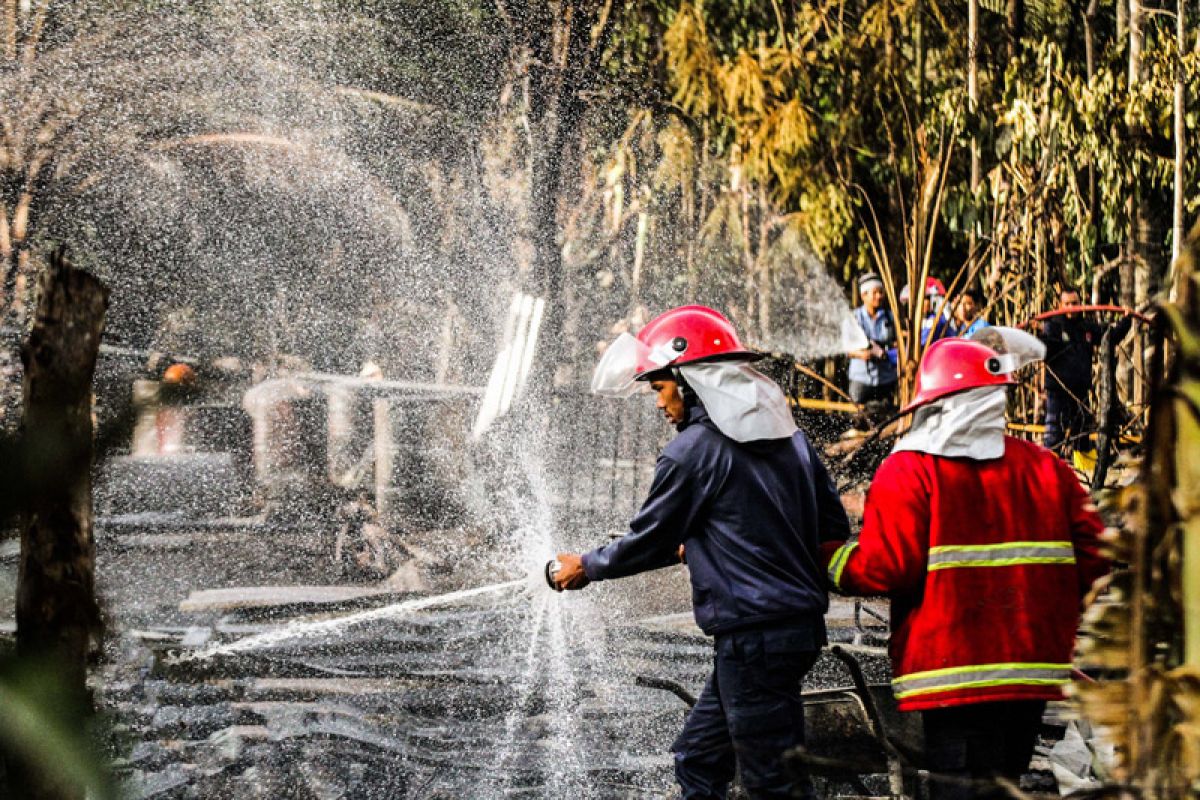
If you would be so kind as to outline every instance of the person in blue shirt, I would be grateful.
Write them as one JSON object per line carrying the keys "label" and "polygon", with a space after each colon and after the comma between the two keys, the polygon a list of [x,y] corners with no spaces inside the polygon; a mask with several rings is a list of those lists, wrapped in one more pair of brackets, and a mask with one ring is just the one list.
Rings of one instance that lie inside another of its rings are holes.
{"label": "person in blue shirt", "polygon": [[896,346],[896,334],[895,321],[890,310],[884,307],[884,294],[883,283],[876,273],[866,273],[858,280],[859,292],[862,304],[854,310],[854,316],[869,341],[868,347],[851,352],[848,373],[850,398],[859,405],[875,402],[892,403],[894,398],[898,377],[896,366],[888,351]]}
{"label": "person in blue shirt", "polygon": [[[923,346],[943,338],[957,336],[958,330],[945,304],[946,289],[939,279],[929,276],[926,281],[922,298],[921,313],[922,319],[920,337]],[[902,290],[898,301],[906,307],[910,300],[910,288],[907,284]]]}
{"label": "person in blue shirt", "polygon": [[962,293],[957,302],[954,315],[958,330],[957,335],[963,338],[968,338],[979,329],[991,326],[982,313],[985,303],[983,292],[979,288],[971,287]]}
{"label": "person in blue shirt", "polygon": [[[741,351],[728,321],[696,336],[673,324],[669,312],[645,327],[657,326],[653,336],[638,334],[649,362],[659,353],[659,363],[632,371],[610,370],[649,383],[659,409],[679,433],[660,454],[648,496],[622,538],[584,554],[559,553],[555,588],[577,590],[595,581],[615,579],[679,563],[683,553],[690,572],[695,622],[714,641],[714,668],[673,747],[676,775],[685,800],[724,798],[737,770],[743,787],[751,798],[814,797],[811,780],[791,775],[782,764],[782,753],[805,742],[801,682],[827,641],[824,616],[828,608],[827,583],[819,556],[821,544],[849,535],[849,522],[834,485],[811,442],[795,425],[782,390],[766,376],[723,352],[691,358],[697,340]],[[606,395],[603,362],[593,381],[593,391]],[[613,380],[613,394],[622,389],[622,380]]]}

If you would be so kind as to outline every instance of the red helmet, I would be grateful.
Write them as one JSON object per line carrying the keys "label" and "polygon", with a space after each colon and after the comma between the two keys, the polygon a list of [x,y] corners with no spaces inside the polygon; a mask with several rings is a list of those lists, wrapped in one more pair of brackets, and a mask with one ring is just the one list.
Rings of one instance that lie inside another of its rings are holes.
{"label": "red helmet", "polygon": [[919,366],[916,391],[911,401],[900,413],[907,413],[938,399],[973,388],[988,386],[999,386],[1017,383],[1011,374],[1011,368],[1004,357],[988,346],[967,339],[949,338],[936,341],[928,348]]}
{"label": "red helmet", "polygon": [[639,332],[636,337],[643,347],[639,349],[636,370],[636,379],[642,380],[649,374],[668,366],[678,366],[695,363],[737,359],[751,360],[763,357],[743,347],[730,321],[716,310],[701,305],[689,305],[667,311],[647,323]]}
{"label": "red helmet", "polygon": [[[946,293],[944,284],[938,279],[932,276],[927,276],[925,284],[925,289],[924,293],[926,297],[944,297]],[[910,287],[906,284],[902,289],[899,298],[899,302],[904,303],[909,302],[910,294]]]}

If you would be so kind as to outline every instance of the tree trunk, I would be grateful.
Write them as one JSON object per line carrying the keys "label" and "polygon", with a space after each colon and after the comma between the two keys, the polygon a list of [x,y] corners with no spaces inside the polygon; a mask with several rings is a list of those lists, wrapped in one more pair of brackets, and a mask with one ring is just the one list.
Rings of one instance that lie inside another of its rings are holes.
{"label": "tree trunk", "polygon": [[[1139,246],[1139,239],[1142,232],[1141,183],[1141,171],[1137,155],[1138,131],[1130,130],[1126,133],[1129,144],[1128,156],[1132,174],[1132,189],[1127,200],[1127,209],[1130,228],[1124,250],[1125,254],[1120,271],[1120,304],[1130,307],[1136,306],[1138,302],[1140,276],[1144,275],[1144,264],[1140,263],[1144,254]],[[1128,95],[1131,99],[1136,94],[1142,71],[1142,9],[1140,0],[1128,0],[1128,28],[1129,48],[1128,71]],[[1141,360],[1141,349],[1135,340],[1132,357],[1122,354],[1118,376],[1126,402],[1135,402],[1139,400],[1134,370]],[[1118,9],[1124,7],[1124,0],[1117,0]]]}
{"label": "tree trunk", "polygon": [[[559,207],[565,189],[563,163],[571,144],[576,141],[586,108],[581,93],[597,73],[597,63],[609,24],[603,3],[593,0],[550,2],[533,3],[526,22],[530,32],[526,98],[529,155],[529,191],[533,246],[532,287],[546,301],[545,312],[531,386],[547,390],[557,384],[555,364],[562,363],[565,347],[562,341],[565,321],[563,260],[559,234]],[[593,25],[601,29],[593,42]]]}
{"label": "tree trunk", "polygon": [[1099,423],[1097,433],[1097,456],[1091,484],[1091,491],[1097,496],[1104,487],[1108,471],[1116,451],[1120,427],[1120,406],[1117,393],[1116,354],[1117,342],[1114,327],[1110,325],[1103,334],[1100,345],[1100,370],[1097,397],[1097,415]]}
{"label": "tree trunk", "polygon": [[[1133,256],[1133,304],[1138,307],[1145,307],[1156,292],[1163,272],[1162,231],[1160,217],[1165,215],[1160,198],[1153,198],[1145,185],[1144,174],[1139,158],[1133,161],[1134,180],[1132,226],[1131,236]],[[1141,0],[1129,0],[1129,36],[1130,42],[1129,77],[1131,97],[1136,91],[1136,87],[1143,81],[1143,57],[1145,10]],[[1147,341],[1143,331],[1139,330],[1134,335],[1133,367],[1144,374],[1147,352]],[[1146,381],[1134,379],[1131,400],[1140,405],[1147,403]],[[1137,141],[1143,138],[1140,131],[1135,131],[1133,139]],[[1158,200],[1155,209],[1151,204],[1152,199]]]}
{"label": "tree trunk", "polygon": [[916,108],[916,117],[918,126],[923,117],[925,85],[926,51],[924,32],[924,5],[923,0],[916,0],[914,8],[914,33]]}
{"label": "tree trunk", "polygon": [[756,203],[757,208],[758,242],[755,256],[758,279],[758,327],[761,340],[765,343],[773,342],[772,329],[772,303],[773,297],[771,267],[769,255],[769,245],[771,224],[766,186],[759,182]]}
{"label": "tree trunk", "polygon": [[1142,53],[1144,40],[1143,21],[1144,12],[1141,0],[1128,0],[1128,10],[1129,44],[1130,48],[1129,57],[1129,73],[1128,78],[1131,91],[1141,81],[1142,63]]}
{"label": "tree trunk", "polygon": [[[94,591],[91,472],[93,449],[92,382],[108,300],[108,290],[94,276],[71,267],[60,250],[54,254],[41,280],[35,323],[21,356],[24,364],[24,446],[27,495],[23,510],[19,579],[16,602],[17,652],[20,659],[50,659],[71,704],[90,709],[85,683],[87,654],[100,626]],[[69,796],[41,776],[28,773],[20,777],[25,784],[22,796],[44,798]]]}
{"label": "tree trunk", "polygon": [[1024,0],[1007,0],[1006,7],[1006,24],[1005,28],[1006,40],[1006,55],[1010,62],[1018,56],[1020,42],[1024,33],[1025,10],[1024,5]]}
{"label": "tree trunk", "polygon": [[1184,239],[1184,186],[1186,147],[1186,130],[1185,125],[1186,103],[1186,88],[1182,59],[1186,49],[1186,18],[1187,4],[1182,0],[1177,0],[1176,25],[1177,60],[1175,66],[1174,107],[1174,127],[1175,149],[1172,239],[1172,262],[1176,261],[1180,255]]}
{"label": "tree trunk", "polygon": [[[1097,175],[1094,163],[1089,162],[1087,169],[1087,190],[1088,224],[1091,229],[1092,243],[1088,261],[1094,270],[1099,262],[1100,231],[1099,214],[1099,200],[1097,190]],[[1099,0],[1090,0],[1084,14],[1085,47],[1086,57],[1086,74],[1089,85],[1093,82],[1096,70],[1095,47],[1095,27]],[[1093,298],[1093,302],[1099,302],[1099,298]]]}
{"label": "tree trunk", "polygon": [[[967,80],[969,108],[971,115],[970,166],[970,186],[973,206],[978,207],[979,200],[978,191],[981,178],[981,162],[978,135],[978,106],[979,102],[978,79],[978,0],[968,0],[968,40],[967,44],[968,72]],[[977,209],[971,227],[969,253],[975,253],[982,216]]]}

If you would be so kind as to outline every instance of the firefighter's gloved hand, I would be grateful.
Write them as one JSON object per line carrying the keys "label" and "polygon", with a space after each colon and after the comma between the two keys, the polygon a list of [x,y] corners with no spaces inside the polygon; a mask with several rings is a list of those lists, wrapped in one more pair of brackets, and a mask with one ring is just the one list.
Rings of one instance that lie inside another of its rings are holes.
{"label": "firefighter's gloved hand", "polygon": [[555,582],[558,590],[579,590],[591,583],[584,570],[581,555],[569,553],[559,553],[556,557],[561,566],[555,575]]}

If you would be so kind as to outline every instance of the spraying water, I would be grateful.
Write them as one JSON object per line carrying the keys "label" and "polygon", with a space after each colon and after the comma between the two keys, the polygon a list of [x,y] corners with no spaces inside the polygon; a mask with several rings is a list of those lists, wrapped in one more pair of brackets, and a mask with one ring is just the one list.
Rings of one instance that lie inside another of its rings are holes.
{"label": "spraying water", "polygon": [[[37,57],[0,77],[10,127],[38,147],[12,150],[14,175],[29,168],[17,158],[37,154],[45,183],[30,200],[36,225],[16,249],[29,253],[50,241],[66,243],[113,286],[108,335],[129,345],[214,359],[234,355],[259,374],[294,368],[357,375],[368,361],[388,379],[486,387],[509,303],[531,270],[524,144],[501,81],[504,57],[485,11],[467,13],[452,46],[435,35],[456,4],[398,3],[386,20],[320,9],[344,4],[215,1],[205,14],[176,3],[146,11],[137,4],[68,3]],[[680,590],[678,604],[630,583],[565,596],[547,590],[541,568],[555,552],[600,545],[605,531],[624,524],[646,485],[657,445],[669,432],[650,409],[599,407],[566,391],[556,398],[566,425],[530,413],[522,423],[493,418],[521,405],[517,387],[528,373],[542,307],[530,297],[508,344],[508,369],[497,376],[469,455],[483,466],[464,477],[465,452],[433,441],[439,427],[470,429],[440,405],[422,419],[415,404],[374,412],[408,440],[397,495],[441,480],[431,467],[442,456],[468,511],[454,518],[438,502],[401,510],[398,530],[454,565],[483,560],[504,576],[529,571],[529,578],[446,592],[329,619],[305,620],[177,656],[177,663],[293,645],[313,658],[372,657],[374,623],[389,634],[436,608],[459,607],[411,637],[427,648],[384,652],[396,671],[427,669],[502,677],[486,689],[500,707],[496,727],[445,702],[419,725],[393,707],[399,738],[436,731],[447,739],[478,728],[486,753],[473,763],[495,767],[482,779],[452,746],[432,781],[453,796],[477,796],[481,782],[496,796],[604,796],[597,773],[625,774],[626,760],[646,759],[648,779],[628,797],[659,793],[671,780],[662,745],[677,726],[683,709],[632,689],[635,669],[679,675],[679,660],[642,656],[616,632],[646,616],[687,609],[686,586],[678,573],[652,585]],[[756,344],[806,357],[835,352],[845,301],[819,261],[803,245],[783,239],[772,252],[770,297],[742,320]],[[581,353],[558,341],[539,355],[583,375],[594,359],[586,346],[642,301],[657,310],[698,300],[732,312],[750,304],[742,278],[706,281],[687,297],[664,255],[645,279],[643,296],[607,290],[589,261],[573,263],[584,299],[568,312]],[[282,565],[251,545],[246,568],[215,576],[233,586],[290,580],[324,584],[336,579],[305,563],[326,551],[312,524],[281,534]],[[162,563],[134,579],[158,605],[180,579]],[[428,531],[411,522],[419,511],[435,519]],[[216,561],[238,562],[224,549]]]}
{"label": "spraying water", "polygon": [[394,620],[417,611],[453,603],[466,599],[528,586],[529,579],[521,579],[405,601],[378,608],[325,620],[292,622],[280,629],[246,637],[235,641],[181,654],[175,659],[176,663],[208,659],[216,656],[232,654],[267,648],[299,638],[309,638],[319,636],[335,636],[353,626],[370,622]]}

